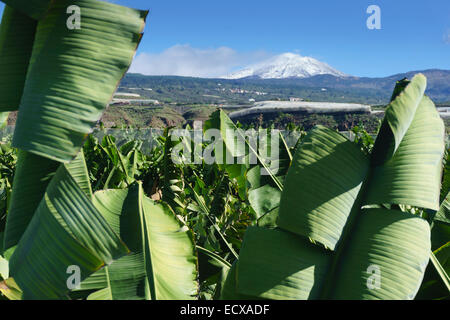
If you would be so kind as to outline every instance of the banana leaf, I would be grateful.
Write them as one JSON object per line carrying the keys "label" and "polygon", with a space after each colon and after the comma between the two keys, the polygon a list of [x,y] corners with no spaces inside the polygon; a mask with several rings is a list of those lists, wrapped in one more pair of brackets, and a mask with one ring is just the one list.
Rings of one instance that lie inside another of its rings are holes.
{"label": "banana leaf", "polygon": [[48,185],[61,163],[24,151],[19,150],[17,164],[13,182],[10,205],[9,205],[5,228],[4,245],[5,255],[8,259],[22,236],[31,220],[44,195]]}
{"label": "banana leaf", "polygon": [[192,233],[178,221],[174,213],[167,205],[156,203],[144,195],[141,183],[135,183],[127,189],[98,191],[94,195],[94,204],[112,227],[121,237],[131,251],[131,254],[115,261],[109,266],[92,275],[81,284],[81,290],[87,290],[98,289],[87,299],[114,300],[151,300],[194,299],[198,293],[197,272],[197,259]]}
{"label": "banana leaf", "polygon": [[[214,150],[214,155],[219,167],[227,171],[230,177],[236,179],[239,185],[239,193],[242,199],[245,199],[247,191],[247,179],[246,177],[251,166],[257,164],[261,165],[276,187],[280,191],[283,189],[282,184],[277,176],[279,169],[283,170],[284,163],[268,163],[267,156],[260,153],[261,149],[269,152],[271,146],[270,140],[258,139],[258,132],[254,131],[249,131],[245,132],[241,129],[236,127],[232,121],[223,110],[217,110],[211,115],[209,120],[205,122],[204,129],[207,139],[215,140],[208,146],[209,150],[205,150],[205,155]],[[256,170],[251,174],[254,180],[258,180]],[[259,206],[255,206],[259,212]],[[214,139],[208,136],[213,135]],[[282,155],[285,151],[281,150]],[[261,145],[266,142],[266,145]]]}
{"label": "banana leaf", "polygon": [[[9,258],[26,229],[42,199],[49,183],[60,165],[60,163],[25,151],[19,150],[18,161],[14,178],[10,204],[7,216],[3,246],[5,251],[5,257]],[[70,163],[65,166],[85,194],[90,198],[92,193],[83,152],[84,151],[80,151],[76,158]],[[22,200],[27,198],[27,201]]]}
{"label": "banana leaf", "polygon": [[56,2],[53,0],[2,0],[6,5],[11,7],[19,11],[23,14],[35,20],[39,20],[43,18],[47,13],[52,2]]}
{"label": "banana leaf", "polygon": [[85,139],[101,116],[104,109],[112,97],[117,86],[130,64],[141,38],[147,11],[140,11],[104,2],[92,0],[80,0],[75,3],[81,10],[81,29],[69,30],[66,25],[67,16],[66,8],[74,3],[70,0],[52,1],[49,10],[43,19],[38,22],[31,59],[16,124],[13,140],[13,146],[32,153],[60,162],[70,162],[78,153]]}
{"label": "banana leaf", "polygon": [[[424,279],[418,294],[417,299],[446,299],[450,299],[450,201],[450,194],[448,193],[441,205],[439,210],[434,217],[433,220],[431,232],[431,240],[433,253],[436,258],[432,260],[433,264],[428,266]],[[446,188],[444,184],[442,188]]]}
{"label": "banana leaf", "polygon": [[14,111],[18,110],[23,91],[35,36],[37,22],[9,6],[5,6],[0,27],[0,112],[10,111]]}
{"label": "banana leaf", "polygon": [[277,229],[253,227],[247,231],[236,267],[235,291],[238,295],[274,299],[414,299],[423,278],[431,254],[430,228],[428,222],[417,215],[394,209],[399,205],[412,205],[436,210],[439,206],[439,190],[441,174],[441,164],[444,148],[444,125],[430,99],[424,95],[427,79],[422,75],[416,75],[411,82],[399,81],[392,101],[386,111],[386,116],[370,157],[365,156],[357,146],[338,133],[323,127],[317,127],[308,134],[298,147],[286,178],[280,204]]}
{"label": "banana leaf", "polygon": [[[275,226],[278,213],[281,194],[281,191],[270,176],[260,174],[265,170],[262,165],[256,165],[247,171],[247,180],[250,185],[248,193],[248,200],[257,215],[259,226]],[[288,147],[281,133],[279,133],[279,159],[274,161],[269,166],[273,168],[272,172],[277,172],[276,176],[282,185],[292,160],[292,156]]]}
{"label": "banana leaf", "polygon": [[94,206],[64,165],[61,165],[49,185],[44,196],[9,261],[9,277],[13,279],[22,292],[22,299],[67,299],[70,288],[68,284],[70,267],[76,267],[80,270],[79,278],[80,282],[96,271],[130,252]]}

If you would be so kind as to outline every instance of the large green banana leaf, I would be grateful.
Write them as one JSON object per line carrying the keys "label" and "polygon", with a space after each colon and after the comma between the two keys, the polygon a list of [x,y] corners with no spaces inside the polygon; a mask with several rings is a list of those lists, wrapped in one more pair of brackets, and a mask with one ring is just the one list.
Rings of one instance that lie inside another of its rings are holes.
{"label": "large green banana leaf", "polygon": [[[243,134],[242,130],[237,128],[223,110],[216,110],[205,123],[203,128],[205,133],[205,138],[211,142],[204,151],[204,155],[214,155],[217,165],[228,173],[229,177],[237,180],[239,187],[239,194],[241,198],[245,198],[246,189],[247,185],[245,175],[246,172],[249,167],[249,162],[248,151],[242,135],[236,134],[239,133]],[[208,163],[208,159],[204,160]]]}
{"label": "large green banana leaf", "polygon": [[58,299],[66,297],[69,290],[67,283],[69,275],[68,268],[76,265],[80,271],[80,280],[84,279],[107,264],[129,252],[125,245],[114,232],[77,183],[70,173],[65,165],[61,165],[48,186],[44,196],[9,261],[9,275],[18,285],[23,293],[22,299]]}
{"label": "large green banana leaf", "polygon": [[374,166],[372,170],[372,179],[368,189],[365,204],[377,204],[381,203],[404,204],[435,210],[439,210],[440,184],[442,168],[441,164],[444,150],[444,125],[433,103],[428,97],[424,96],[419,105],[411,123],[394,155],[382,165]]}
{"label": "large green banana leaf", "polygon": [[158,299],[163,300],[184,299],[194,299],[198,292],[197,274],[197,260],[192,233],[178,221],[175,215],[167,205],[155,203],[144,195],[141,183],[135,183],[127,189],[109,190],[95,192],[93,202],[111,226],[121,237],[131,251],[130,255],[121,258],[105,268],[94,274],[82,283],[81,289],[100,289],[90,295],[87,299],[115,300],[138,299]]}
{"label": "large green banana leaf", "polygon": [[74,160],[67,164],[64,165],[68,171],[75,180],[77,184],[89,199],[92,199],[92,189],[89,177],[89,173],[85,159],[84,152],[82,148],[81,150]]}
{"label": "large green banana leaf", "polygon": [[19,150],[18,155],[18,159],[14,178],[10,204],[8,210],[7,219],[5,229],[4,244],[5,256],[9,257],[14,248],[17,244],[25,231],[42,199],[49,183],[60,165],[60,163],[25,151]]}
{"label": "large green banana leaf", "polygon": [[319,126],[306,136],[299,146],[299,150],[295,155],[284,184],[285,189],[281,196],[279,218],[277,223],[281,228],[299,235],[310,238],[314,241],[334,250],[343,230],[364,180],[369,170],[369,160],[356,145],[335,131]]}
{"label": "large green banana leaf", "polygon": [[220,284],[221,289],[220,294],[220,300],[254,300],[258,298],[241,294],[238,293],[236,284],[237,282],[237,266],[238,260],[235,261],[226,273],[222,278],[222,282]]}
{"label": "large green banana leaf", "polygon": [[[258,218],[258,225],[263,226],[275,225],[276,218],[277,218],[281,194],[281,191],[278,186],[274,183],[274,179],[270,176],[262,174],[263,170],[263,166],[257,164],[247,171],[247,179],[250,185],[248,195],[248,199],[250,204],[256,213]],[[277,172],[275,175],[278,180],[282,185],[292,160],[292,156],[288,147],[281,133],[279,133],[279,159],[272,161],[269,166],[272,172]]]}
{"label": "large green banana leaf", "polygon": [[371,157],[366,157],[359,148],[337,132],[321,127],[312,130],[299,145],[285,181],[280,204],[277,230],[253,227],[247,231],[236,267],[236,293],[248,296],[275,299],[411,299],[415,297],[430,258],[431,245],[429,224],[419,216],[393,209],[386,209],[390,205],[411,205],[434,209],[439,207],[440,168],[444,149],[444,126],[432,102],[424,94],[427,79],[422,75],[416,75],[409,84],[402,82],[396,86],[402,88],[387,108],[386,115]]}
{"label": "large green banana leaf", "polygon": [[216,143],[224,143],[224,150],[216,149],[217,154],[216,155],[216,160],[223,160],[223,163],[226,163],[226,153],[230,153],[231,157],[236,158],[244,156],[246,152],[245,148],[245,144],[241,143],[242,141],[239,136],[235,135],[237,128],[228,116],[222,110],[218,110],[211,114],[210,119],[205,122],[204,129],[205,131],[213,129],[218,130],[220,135],[219,136],[220,140]]}
{"label": "large green banana leaf", "polygon": [[78,153],[87,135],[101,116],[104,109],[111,98],[120,80],[128,68],[141,38],[147,11],[141,11],[95,0],[77,0],[76,4],[81,10],[81,29],[70,30],[66,25],[67,15],[66,8],[75,3],[71,0],[52,1],[48,13],[38,23],[29,69],[27,75],[12,144],[17,148],[61,162],[70,162]]}
{"label": "large green banana leaf", "polygon": [[[19,150],[18,161],[15,173],[10,204],[7,217],[3,247],[6,252],[5,256],[9,258],[26,229],[42,199],[49,183],[60,165],[60,163],[25,151]],[[83,152],[84,151],[80,151],[76,158],[65,166],[79,186],[90,199],[92,193]]]}
{"label": "large green banana leaf", "polygon": [[9,6],[5,6],[0,27],[0,112],[9,111],[14,111],[18,109],[22,95],[35,35],[37,22]]}
{"label": "large green banana leaf", "polygon": [[8,6],[9,6],[36,20],[42,19],[47,13],[49,9],[51,3],[57,1],[51,0],[0,0],[3,2]]}

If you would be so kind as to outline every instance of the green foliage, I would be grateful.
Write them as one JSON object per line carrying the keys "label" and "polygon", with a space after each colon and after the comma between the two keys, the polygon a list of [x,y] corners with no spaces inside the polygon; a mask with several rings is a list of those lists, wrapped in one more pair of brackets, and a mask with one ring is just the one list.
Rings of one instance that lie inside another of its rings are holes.
{"label": "green foliage", "polygon": [[[438,280],[448,284],[448,275],[431,250],[430,225],[419,215],[401,211],[405,204],[436,210],[439,206],[440,165],[444,148],[444,126],[430,99],[424,95],[426,80],[419,74],[409,83],[400,83],[401,88],[387,109],[385,118],[374,146],[365,134],[357,138],[357,144],[352,143],[334,131],[321,127],[312,130],[302,141],[298,147],[282,190],[276,229],[260,228],[248,228],[238,260],[225,283],[224,293],[227,299],[245,296],[274,299],[412,299],[416,294],[425,273],[425,268],[430,258],[439,274]],[[368,270],[372,265],[380,269],[382,285],[378,288],[370,288],[367,284],[370,279]],[[443,260],[448,257],[443,248],[436,252]],[[372,150],[369,157],[362,152]],[[437,214],[441,222],[444,213]],[[361,133],[359,128],[354,132]]]}
{"label": "green foliage", "polygon": [[355,135],[354,142],[359,146],[364,153],[369,154],[370,154],[373,148],[375,141],[375,140],[372,135],[371,135],[365,130],[363,126],[356,126],[352,128],[351,132]]}
{"label": "green foliage", "polygon": [[[7,208],[10,200],[14,173],[16,169],[16,165],[17,157],[16,150],[6,143],[2,143],[0,146],[0,232],[3,232],[6,222]],[[0,247],[3,247],[3,243],[2,243]],[[3,239],[0,240],[3,242]]]}
{"label": "green foliage", "polygon": [[[115,137],[106,135],[100,140],[90,135],[84,146],[88,174],[94,190],[117,189],[127,192],[129,185],[134,185],[138,181],[143,181],[144,193],[149,197],[160,200],[164,194],[163,190],[174,190],[181,207],[176,202],[171,204],[172,210],[177,210],[180,222],[192,230],[194,240],[199,249],[198,254],[200,289],[197,296],[201,299],[218,298],[222,289],[223,282],[231,264],[236,260],[234,254],[240,253],[245,232],[249,226],[264,226],[273,229],[277,224],[278,208],[273,211],[268,201],[268,195],[273,195],[277,188],[270,176],[253,175],[261,171],[262,166],[258,165],[250,168],[246,174],[248,181],[245,188],[247,195],[243,199],[239,196],[240,182],[235,178],[231,178],[227,169],[216,164],[208,165],[203,162],[199,164],[185,164],[177,165],[170,161],[172,146],[170,131],[166,130],[165,134],[157,139],[157,145],[149,152],[142,152],[142,140],[122,140],[118,146]],[[111,299],[111,294],[103,290],[99,282],[92,287],[89,280],[82,286],[83,290],[77,293],[76,297]],[[15,150],[3,144],[4,158],[5,182],[10,184],[16,159]],[[278,176],[283,177],[289,167],[291,150],[282,143],[280,157],[288,161],[288,165],[279,171]],[[369,139],[355,139],[358,147],[370,150],[373,142]],[[169,174],[174,169],[178,180],[169,182],[169,187],[164,187],[165,176]],[[363,138],[368,134],[359,126],[352,131]],[[170,189],[170,183],[184,187]],[[255,197],[260,189],[262,193],[260,197]],[[95,287],[99,294],[93,293]],[[125,297],[119,293],[116,297]],[[438,276],[434,282],[440,281]],[[168,171],[167,166],[173,168]]]}
{"label": "green foliage", "polygon": [[[186,127],[180,136],[169,127],[149,143],[140,137],[141,129],[124,129],[125,138],[106,134],[101,139],[90,135],[129,64],[139,42],[147,12],[92,0],[78,0],[87,27],[73,32],[65,28],[67,0],[12,1],[3,0],[8,4],[0,30],[0,56],[11,58],[0,70],[0,80],[13,73],[14,82],[1,81],[0,92],[7,93],[0,102],[0,111],[19,109],[12,147],[4,142],[0,146],[0,292],[9,299],[185,299],[245,298],[294,299],[318,298],[385,299],[410,299],[415,297],[430,257],[434,272],[428,273],[420,293],[423,298],[445,298],[449,287],[449,233],[448,178],[445,173],[440,193],[444,127],[431,100],[424,94],[427,79],[422,75],[398,83],[375,142],[365,130],[367,123],[354,118],[348,120],[356,137],[354,143],[338,133],[338,121],[331,116],[312,117],[299,124],[293,116],[280,115],[265,122],[260,118],[253,131],[243,132],[244,124],[234,124],[223,110],[210,114],[202,132]],[[380,290],[371,292],[366,285],[366,265],[380,266],[384,279]],[[189,136],[205,133],[214,128],[217,135],[213,141],[190,140]],[[252,142],[257,135],[259,144],[278,152],[278,158],[271,159]],[[218,161],[212,162],[200,151],[208,147]],[[276,85],[272,95],[286,94],[286,87]],[[270,130],[279,125],[292,131],[281,134]],[[168,94],[158,85],[153,91],[160,95]],[[1,112],[0,127],[4,125],[7,113]],[[321,120],[331,128],[317,126]],[[271,142],[282,141],[275,149]],[[178,82],[176,90],[185,91]],[[296,147],[288,148],[288,140]]]}
{"label": "green foliage", "polygon": [[84,145],[84,150],[87,164],[89,168],[89,172],[90,182],[93,186],[93,191],[115,188],[123,188],[138,180],[144,180],[149,167],[147,160],[147,156],[141,151],[142,141],[132,140],[127,142],[119,147],[115,142],[116,138],[110,135],[105,135],[100,142],[94,136],[90,135]]}
{"label": "green foliage", "polygon": [[118,190],[105,190],[99,191],[94,194],[93,202],[109,224],[113,226],[116,233],[121,235],[122,239],[132,252],[128,255],[119,259],[111,265],[95,273],[81,284],[81,289],[97,290],[89,295],[88,299],[112,300],[135,299],[159,299],[163,300],[178,299],[194,299],[198,293],[197,274],[197,260],[192,233],[183,223],[176,218],[169,206],[161,203],[156,203],[144,195],[141,183],[133,183],[129,188]]}

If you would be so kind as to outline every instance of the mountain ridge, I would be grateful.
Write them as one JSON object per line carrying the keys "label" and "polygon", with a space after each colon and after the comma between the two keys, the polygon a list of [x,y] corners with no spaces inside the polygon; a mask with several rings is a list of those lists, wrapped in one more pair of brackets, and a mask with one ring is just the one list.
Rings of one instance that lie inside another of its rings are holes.
{"label": "mountain ridge", "polygon": [[[289,97],[298,97],[316,101],[352,102],[358,103],[383,104],[388,103],[396,81],[406,77],[411,79],[414,74],[423,73],[428,79],[427,89],[426,93],[436,102],[450,102],[450,70],[434,69],[428,69],[395,74],[385,77],[376,78],[351,76],[345,77],[338,77],[330,75],[318,75],[307,78],[263,79],[246,78],[242,79],[202,78],[171,76],[150,76],[134,73],[127,73],[121,83],[122,88],[131,88],[135,87],[146,88],[153,88],[153,91],[142,90],[149,98],[163,101],[170,96],[172,101],[178,102],[201,103],[221,103],[222,99],[227,99],[231,103],[240,103],[251,98],[260,101],[267,98],[276,99],[289,99]],[[267,96],[236,94],[234,96],[221,94],[219,88],[226,89],[239,88],[245,90],[267,92]],[[221,95],[221,99],[209,98],[202,95],[217,95]]]}

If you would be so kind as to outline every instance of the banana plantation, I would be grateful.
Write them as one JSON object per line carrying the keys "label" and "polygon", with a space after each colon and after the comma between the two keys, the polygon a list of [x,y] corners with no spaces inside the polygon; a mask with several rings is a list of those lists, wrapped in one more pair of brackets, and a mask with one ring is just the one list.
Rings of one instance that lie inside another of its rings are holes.
{"label": "banana plantation", "polygon": [[[92,134],[132,60],[141,39],[147,12],[95,0],[77,0],[75,4],[81,9],[81,26],[68,28],[68,8],[75,2],[67,0],[2,0],[6,5],[0,27],[0,109],[2,123],[11,111],[19,111],[12,139],[0,144],[0,299],[149,300],[235,300],[276,299],[286,300],[327,299],[368,300],[450,299],[450,170],[444,136],[445,128],[433,102],[425,93],[427,80],[422,74],[398,81],[375,139],[359,128],[353,141],[335,131],[322,126],[297,134],[294,143],[287,143],[283,134],[260,128],[268,140],[276,140],[276,159],[269,159],[222,110],[215,111],[198,132],[204,134],[215,129],[215,138],[198,141],[188,138],[192,128],[185,127],[186,135],[174,134],[174,128],[166,128],[149,150],[143,150],[143,140],[135,138],[131,131],[123,140],[108,134],[99,139]],[[210,150],[219,161],[210,161],[204,154],[193,150]]]}

